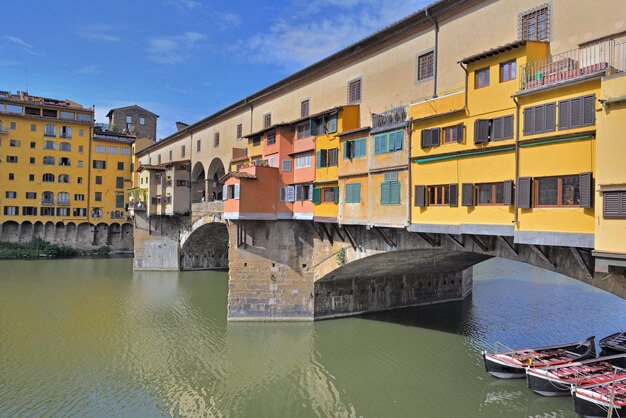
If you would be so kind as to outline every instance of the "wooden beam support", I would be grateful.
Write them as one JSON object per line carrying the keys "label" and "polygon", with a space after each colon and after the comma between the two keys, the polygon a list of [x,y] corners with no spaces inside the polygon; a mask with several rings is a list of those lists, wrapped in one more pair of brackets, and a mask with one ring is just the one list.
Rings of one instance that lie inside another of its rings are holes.
{"label": "wooden beam support", "polygon": [[305,221],[305,222],[307,226],[321,241],[323,241],[323,237],[315,227],[313,222],[308,220]]}
{"label": "wooden beam support", "polygon": [[333,245],[332,229],[331,232],[329,232],[324,223],[320,223],[323,233],[324,232],[328,239],[331,245]]}
{"label": "wooden beam support", "polygon": [[478,236],[474,235],[469,235],[470,238],[485,252],[489,252],[490,250],[489,248]]}
{"label": "wooden beam support", "polygon": [[341,240],[344,241],[344,238],[338,228],[337,224],[332,224],[332,228]]}
{"label": "wooden beam support", "polygon": [[424,240],[428,243],[433,247],[439,247],[440,245],[440,241],[435,238],[431,237],[429,234],[421,232],[416,233]]}
{"label": "wooden beam support", "polygon": [[358,248],[358,247],[354,238],[350,232],[347,226],[343,226],[342,228],[345,232],[347,237],[351,244],[354,250],[357,250]]}
{"label": "wooden beam support", "polygon": [[549,260],[549,259],[542,249],[537,245],[533,244],[528,244],[531,249],[547,264],[554,268],[556,268],[555,264]]}
{"label": "wooden beam support", "polygon": [[384,232],[381,228],[377,227],[375,227],[375,228],[387,244],[388,245],[394,248],[396,247],[396,245],[390,237],[386,234]]}
{"label": "wooden beam support", "polygon": [[503,242],[506,247],[510,250],[517,256],[519,256],[519,255],[515,247],[515,244],[511,244],[504,236],[498,236],[498,239],[502,242]]}
{"label": "wooden beam support", "polygon": [[585,272],[585,276],[589,279],[593,279],[593,273],[582,257],[578,248],[574,247],[570,247],[570,249],[576,261],[584,272]]}
{"label": "wooden beam support", "polygon": [[447,234],[447,235],[459,248],[464,249],[465,249],[464,244],[464,235],[460,234],[461,239],[460,240],[455,237],[455,236],[451,234]]}

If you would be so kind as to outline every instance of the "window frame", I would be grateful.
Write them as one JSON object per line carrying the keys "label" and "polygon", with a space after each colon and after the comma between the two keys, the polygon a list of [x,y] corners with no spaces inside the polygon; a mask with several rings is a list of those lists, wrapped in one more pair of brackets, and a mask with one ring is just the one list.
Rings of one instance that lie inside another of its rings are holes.
{"label": "window frame", "polygon": [[[490,66],[475,70],[474,79],[474,88],[476,89],[480,89],[485,88],[490,86]],[[481,85],[481,75],[483,75],[486,74],[486,79],[483,80],[482,83],[486,83]]]}
{"label": "window frame", "polygon": [[358,77],[350,80],[347,83],[347,104],[359,104],[362,100],[362,78]]}
{"label": "window frame", "polygon": [[[505,206],[505,191],[504,182],[490,182],[486,183],[478,183],[474,184],[475,202],[475,206]],[[490,203],[480,202],[480,186],[490,186],[491,190],[491,198],[492,202]],[[497,202],[497,190],[498,186],[502,187],[501,202]]]}
{"label": "window frame", "polygon": [[[580,178],[578,174],[573,175],[547,176],[541,177],[537,177],[533,179],[533,207],[538,208],[582,208],[581,201]],[[541,180],[556,179],[557,179],[557,201],[556,205],[552,204],[539,204],[539,189]],[[563,204],[563,178],[574,178],[578,180],[578,204]]]}
{"label": "window frame", "polygon": [[513,59],[499,64],[499,71],[500,69],[499,79],[500,83],[516,80],[516,59]]}
{"label": "window frame", "polygon": [[[419,54],[418,53],[416,60],[416,83],[427,81],[434,78],[435,66],[435,57],[434,50],[432,49]],[[423,66],[427,70],[428,74],[424,75],[422,73]],[[426,61],[422,66],[422,60]]]}
{"label": "window frame", "polygon": [[[439,207],[446,206],[450,206],[450,184],[439,184],[437,185],[428,185],[426,188],[426,202],[427,206]],[[433,202],[431,204],[431,196],[434,196]]]}

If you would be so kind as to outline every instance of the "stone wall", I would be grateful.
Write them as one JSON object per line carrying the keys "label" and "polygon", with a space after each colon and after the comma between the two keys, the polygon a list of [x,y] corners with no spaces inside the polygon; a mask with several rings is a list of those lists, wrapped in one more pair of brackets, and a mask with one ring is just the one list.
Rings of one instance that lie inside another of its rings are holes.
{"label": "stone wall", "polygon": [[[126,116],[131,116],[132,120],[131,133],[136,136],[156,140],[157,120],[157,116],[138,107],[132,106],[128,107],[110,110],[112,113],[110,123],[117,131],[123,131],[126,127]],[[140,126],[139,120],[142,116],[145,120],[145,124]]]}
{"label": "stone wall", "polygon": [[45,223],[41,222],[30,223],[26,221],[20,224],[11,221],[0,224],[0,241],[4,242],[25,243],[29,242],[34,238],[39,238],[51,243],[78,248],[96,248],[107,245],[115,253],[133,252],[133,225],[129,223],[119,224],[92,224],[87,222],[76,224],[71,222],[66,224],[49,222]]}
{"label": "stone wall", "polygon": [[133,268],[136,270],[180,270],[179,255],[179,245],[180,227],[185,224],[185,220],[180,217],[158,216],[147,217],[144,212],[136,212],[134,218],[135,225],[134,244],[134,255]]}

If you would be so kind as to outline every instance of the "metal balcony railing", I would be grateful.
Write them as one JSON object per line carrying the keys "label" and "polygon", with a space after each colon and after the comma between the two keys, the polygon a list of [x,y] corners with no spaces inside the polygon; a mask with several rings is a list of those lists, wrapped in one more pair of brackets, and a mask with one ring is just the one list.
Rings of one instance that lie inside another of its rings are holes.
{"label": "metal balcony railing", "polygon": [[532,61],[521,67],[520,87],[521,91],[558,84],[564,82],[583,78],[605,72],[624,72],[626,65],[626,43],[616,44],[615,40],[609,40],[591,44],[577,49],[550,56],[541,60]]}

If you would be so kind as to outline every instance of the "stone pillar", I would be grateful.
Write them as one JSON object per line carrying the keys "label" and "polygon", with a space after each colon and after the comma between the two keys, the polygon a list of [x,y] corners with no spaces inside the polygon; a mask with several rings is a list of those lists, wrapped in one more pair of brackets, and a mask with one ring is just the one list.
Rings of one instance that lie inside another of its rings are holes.
{"label": "stone pillar", "polygon": [[133,266],[134,270],[180,270],[179,257],[179,229],[173,225],[169,217],[161,218],[155,216],[152,222],[159,222],[160,227],[158,231],[149,232],[150,220],[144,212],[135,212],[135,227],[133,235],[134,241],[134,255]]}

